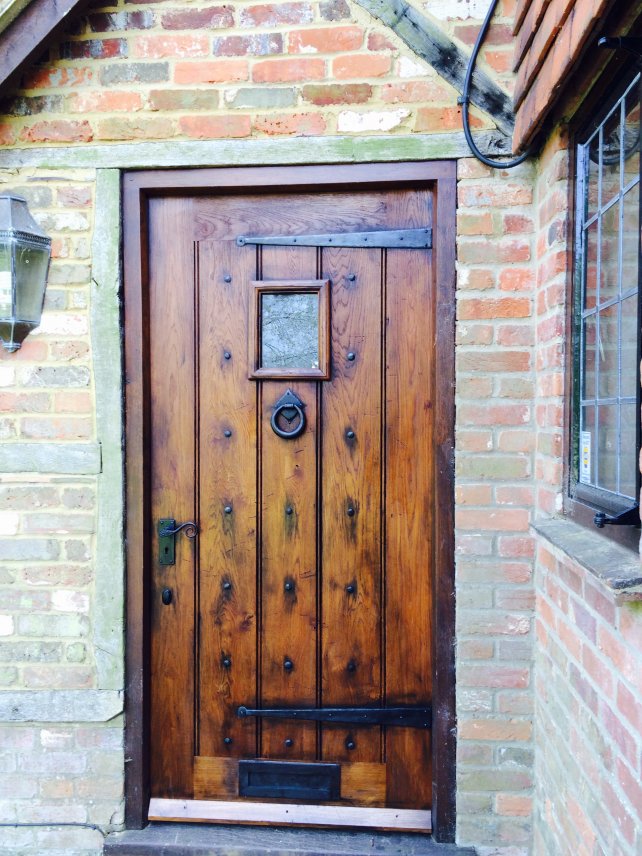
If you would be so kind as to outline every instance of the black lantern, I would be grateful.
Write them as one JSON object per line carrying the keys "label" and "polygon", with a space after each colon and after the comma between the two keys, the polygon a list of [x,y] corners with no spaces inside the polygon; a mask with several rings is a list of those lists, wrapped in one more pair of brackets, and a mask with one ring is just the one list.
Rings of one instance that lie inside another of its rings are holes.
{"label": "black lantern", "polygon": [[30,331],[40,324],[51,251],[51,239],[42,231],[29,212],[26,200],[15,195],[0,195],[0,338],[5,349],[12,352],[18,349]]}

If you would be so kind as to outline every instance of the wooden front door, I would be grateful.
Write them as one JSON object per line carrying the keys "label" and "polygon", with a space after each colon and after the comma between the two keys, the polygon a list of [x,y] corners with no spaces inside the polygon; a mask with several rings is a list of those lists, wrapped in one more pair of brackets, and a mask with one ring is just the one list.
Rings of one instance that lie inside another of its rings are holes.
{"label": "wooden front door", "polygon": [[[433,784],[431,711],[436,709],[434,628],[439,501],[451,502],[440,486],[439,458],[445,421],[440,405],[436,264],[432,246],[437,200],[434,183],[418,187],[269,189],[259,193],[158,193],[147,200],[148,399],[148,531],[150,817],[359,825],[430,830]],[[400,708],[400,723],[385,720],[389,708]]]}

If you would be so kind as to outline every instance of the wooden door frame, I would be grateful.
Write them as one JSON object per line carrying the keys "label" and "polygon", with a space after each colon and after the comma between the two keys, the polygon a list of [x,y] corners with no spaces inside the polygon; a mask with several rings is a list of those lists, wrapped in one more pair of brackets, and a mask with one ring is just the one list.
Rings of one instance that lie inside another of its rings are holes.
{"label": "wooden door frame", "polygon": [[148,524],[150,503],[149,460],[148,366],[149,318],[146,289],[148,242],[146,215],[147,199],[152,196],[191,193],[250,194],[313,190],[389,190],[437,185],[433,230],[433,249],[436,269],[435,342],[436,371],[435,432],[435,527],[433,627],[433,697],[438,700],[433,713],[433,791],[432,814],[433,835],[438,842],[455,841],[455,796],[456,774],[454,519],[454,457],[456,161],[431,161],[319,166],[284,166],[132,171],[123,174],[123,243],[124,265],[126,529],[126,637],[125,752],[127,757],[125,783],[126,827],[141,828],[146,824],[150,792],[149,771],[149,605],[146,600],[150,528]]}

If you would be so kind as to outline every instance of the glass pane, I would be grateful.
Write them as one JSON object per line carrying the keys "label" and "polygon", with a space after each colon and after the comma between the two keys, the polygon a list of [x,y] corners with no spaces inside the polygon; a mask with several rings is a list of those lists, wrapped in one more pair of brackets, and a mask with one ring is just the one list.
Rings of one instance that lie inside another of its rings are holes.
{"label": "glass pane", "polygon": [[621,308],[621,365],[620,396],[625,397],[635,397],[637,393],[637,364],[638,320],[638,296],[634,295],[622,301]]}
{"label": "glass pane", "polygon": [[594,425],[595,407],[592,405],[581,408],[580,436],[579,441],[579,481],[586,484],[594,484],[594,474],[595,438]]}
{"label": "glass pane", "polygon": [[618,107],[605,124],[603,130],[601,207],[603,208],[620,192],[620,146],[621,128],[620,124],[621,112]]}
{"label": "glass pane", "polygon": [[622,289],[624,293],[632,288],[637,287],[638,283],[639,247],[639,184],[637,184],[624,196],[623,203],[622,246]]}
{"label": "glass pane", "polygon": [[625,186],[640,174],[640,117],[639,86],[635,85],[626,98],[623,141],[624,147],[624,169],[623,182]]}
{"label": "glass pane", "polygon": [[600,275],[600,292],[599,299],[601,304],[613,299],[619,294],[618,280],[620,203],[616,202],[602,215],[601,236]]}
{"label": "glass pane", "polygon": [[599,336],[598,349],[599,373],[598,398],[617,398],[619,392],[618,381],[619,377],[618,328],[618,303],[599,312]]}
{"label": "glass pane", "polygon": [[596,315],[590,315],[584,321],[583,340],[584,352],[582,382],[582,392],[581,394],[583,399],[594,399],[596,394],[595,387],[595,360],[596,338]]}
{"label": "glass pane", "polygon": [[636,451],[636,417],[637,409],[635,403],[621,405],[620,472],[620,493],[628,497],[636,498],[636,471],[638,465]]}
{"label": "glass pane", "polygon": [[588,154],[587,161],[588,169],[586,193],[586,219],[590,219],[596,212],[599,204],[598,192],[599,182],[599,143],[600,135],[598,132],[592,140],[588,147]]}
{"label": "glass pane", "polygon": [[0,246],[0,317],[7,318],[12,315],[11,280],[11,254],[9,246],[5,244]]}
{"label": "glass pane", "polygon": [[597,280],[598,242],[598,222],[596,221],[586,230],[585,263],[586,264],[585,273],[584,310],[595,308],[597,300]]}
{"label": "glass pane", "polygon": [[597,484],[604,489],[617,492],[618,446],[618,405],[601,405],[597,407],[598,415],[598,472]]}
{"label": "glass pane", "polygon": [[317,293],[264,293],[261,299],[261,366],[267,368],[306,369],[319,367],[319,302]]}
{"label": "glass pane", "polygon": [[42,307],[44,292],[43,284],[46,276],[49,257],[49,251],[30,247],[18,247],[16,253],[17,300],[16,315],[19,320],[34,322],[39,321]]}

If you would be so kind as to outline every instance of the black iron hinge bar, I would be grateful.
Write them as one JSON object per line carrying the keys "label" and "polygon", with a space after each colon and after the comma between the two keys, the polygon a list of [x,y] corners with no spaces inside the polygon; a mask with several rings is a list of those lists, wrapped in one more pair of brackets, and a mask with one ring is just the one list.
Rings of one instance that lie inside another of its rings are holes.
{"label": "black iron hinge bar", "polygon": [[411,229],[346,233],[282,236],[238,236],[236,242],[238,246],[253,245],[296,246],[360,248],[403,249],[432,249],[432,228],[427,228]]}
{"label": "black iron hinge bar", "polygon": [[360,725],[380,725],[430,729],[432,722],[432,707],[422,707],[360,708],[356,707],[299,708],[253,709],[240,705],[237,711],[238,716],[242,718],[253,716],[266,718],[292,719],[330,723],[340,723]]}

